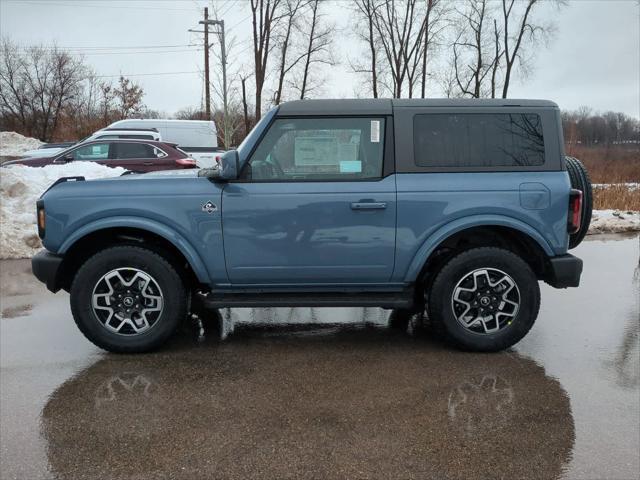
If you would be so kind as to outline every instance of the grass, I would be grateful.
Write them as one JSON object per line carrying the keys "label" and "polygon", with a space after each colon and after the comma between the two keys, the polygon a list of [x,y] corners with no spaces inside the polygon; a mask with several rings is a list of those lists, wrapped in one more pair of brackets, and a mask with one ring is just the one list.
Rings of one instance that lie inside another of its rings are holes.
{"label": "grass", "polygon": [[593,183],[621,183],[640,182],[640,145],[616,146],[603,146],[587,147],[579,145],[565,145],[565,150],[566,154],[576,157],[584,163],[588,171]]}
{"label": "grass", "polygon": [[632,189],[625,185],[612,185],[606,188],[598,188],[594,189],[594,209],[602,209],[629,210],[640,211],[640,188]]}
{"label": "grass", "polygon": [[611,184],[605,188],[594,188],[594,209],[636,210],[640,212],[640,188],[631,188],[624,183],[640,183],[640,145],[614,146],[601,146],[587,147],[580,145],[565,145],[566,154],[580,159],[585,165],[589,173],[592,183],[600,184],[604,183]]}

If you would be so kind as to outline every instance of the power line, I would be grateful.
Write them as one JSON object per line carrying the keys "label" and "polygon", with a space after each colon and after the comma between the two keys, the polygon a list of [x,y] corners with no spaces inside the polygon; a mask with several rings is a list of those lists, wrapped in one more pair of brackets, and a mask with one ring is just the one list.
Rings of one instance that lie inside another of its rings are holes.
{"label": "power line", "polygon": [[96,75],[95,78],[110,78],[125,77],[148,76],[161,76],[168,75],[191,74],[200,74],[200,71],[179,71],[177,72],[166,72],[148,73],[128,74],[106,75]]}
{"label": "power line", "polygon": [[103,4],[95,4],[84,2],[72,3],[74,4],[67,3],[48,1],[24,0],[18,3],[36,5],[75,7],[84,7],[106,9],[112,9],[145,10],[170,11],[197,13],[195,9],[173,8],[152,7],[123,5],[114,5],[115,2],[111,2],[107,5]]}
{"label": "power line", "polygon": [[[89,56],[98,55],[132,55],[155,54],[169,54],[176,53],[195,52],[202,51],[202,47],[198,49],[183,49],[179,50],[151,51],[140,51],[108,52],[77,52],[64,50],[60,50],[60,53],[68,53],[74,55],[85,55]],[[29,54],[29,52],[22,52],[18,55],[25,56]]]}
{"label": "power line", "polygon": [[239,21],[233,25],[231,27],[227,28],[227,32],[228,32],[240,25],[242,23],[250,18],[251,18],[252,14],[249,14],[249,15]]}
{"label": "power line", "polygon": [[[176,48],[198,46],[197,44],[181,44],[177,45],[148,45],[130,46],[132,45],[124,46],[81,46],[77,47],[73,46],[61,46],[57,45],[51,46],[34,46],[37,48],[47,50],[93,50],[104,50],[135,49],[146,49],[169,48]],[[34,47],[32,46],[19,46],[18,48],[26,50]]]}

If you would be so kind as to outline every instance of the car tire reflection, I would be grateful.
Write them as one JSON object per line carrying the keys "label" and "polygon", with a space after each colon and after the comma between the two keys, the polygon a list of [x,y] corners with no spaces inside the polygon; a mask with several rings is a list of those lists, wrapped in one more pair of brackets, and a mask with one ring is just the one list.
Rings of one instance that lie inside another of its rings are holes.
{"label": "car tire reflection", "polygon": [[[59,478],[190,478],[560,478],[571,456],[574,440],[574,426],[569,400],[561,385],[533,361],[514,353],[478,354],[457,352],[424,338],[409,337],[392,330],[364,328],[338,328],[334,325],[323,334],[301,335],[247,328],[235,331],[225,342],[212,341],[201,343],[187,337],[160,352],[141,356],[108,355],[57,388],[43,409],[41,426],[53,477]],[[271,313],[255,312],[254,319]]]}

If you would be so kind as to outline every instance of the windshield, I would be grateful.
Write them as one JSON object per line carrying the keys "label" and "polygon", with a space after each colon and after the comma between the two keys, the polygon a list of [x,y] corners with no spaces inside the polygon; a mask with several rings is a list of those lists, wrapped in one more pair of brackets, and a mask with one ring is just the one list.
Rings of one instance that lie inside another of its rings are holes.
{"label": "windshield", "polygon": [[278,110],[278,107],[274,107],[265,114],[249,133],[238,147],[237,149],[241,162],[245,161],[253,147]]}

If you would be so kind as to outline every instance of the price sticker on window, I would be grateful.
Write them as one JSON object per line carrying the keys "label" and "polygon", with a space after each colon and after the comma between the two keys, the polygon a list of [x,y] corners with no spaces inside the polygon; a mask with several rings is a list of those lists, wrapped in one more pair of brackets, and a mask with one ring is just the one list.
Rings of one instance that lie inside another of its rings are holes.
{"label": "price sticker on window", "polygon": [[380,121],[378,120],[372,120],[371,123],[370,121],[371,125],[370,132],[371,130],[370,139],[371,143],[379,143],[380,141]]}

